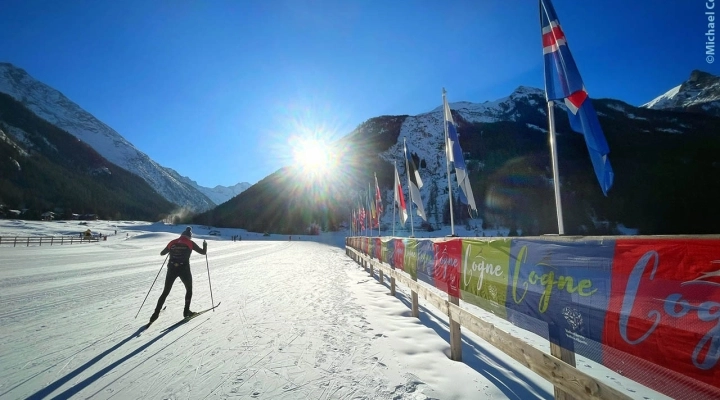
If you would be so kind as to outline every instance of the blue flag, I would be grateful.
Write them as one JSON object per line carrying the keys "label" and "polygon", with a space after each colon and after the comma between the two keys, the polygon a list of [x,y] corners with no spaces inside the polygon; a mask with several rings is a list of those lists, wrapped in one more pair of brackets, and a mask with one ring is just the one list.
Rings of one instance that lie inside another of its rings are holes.
{"label": "blue flag", "polygon": [[594,170],[603,192],[607,197],[607,192],[613,184],[614,174],[608,158],[609,148],[595,112],[577,67],[567,44],[566,38],[550,0],[539,0],[545,72],[545,80],[546,96],[548,101],[563,100],[568,112],[571,128],[575,131],[584,135]]}

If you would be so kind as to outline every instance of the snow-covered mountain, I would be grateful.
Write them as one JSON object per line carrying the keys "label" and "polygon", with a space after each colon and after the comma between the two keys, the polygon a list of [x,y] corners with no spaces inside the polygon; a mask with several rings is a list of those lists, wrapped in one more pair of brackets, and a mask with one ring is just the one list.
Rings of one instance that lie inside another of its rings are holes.
{"label": "snow-covered mountain", "polygon": [[717,116],[720,116],[720,77],[698,70],[693,70],[688,80],[670,90],[640,107],[652,109],[663,109],[681,111],[702,112]]}
{"label": "snow-covered mountain", "polygon": [[[397,160],[398,171],[404,176],[405,171],[403,143],[405,138],[408,150],[422,160],[421,173],[424,184],[420,191],[426,205],[425,210],[430,221],[437,223],[441,215],[440,207],[448,201],[448,193],[444,147],[444,122],[442,105],[426,113],[407,117],[402,124],[397,142],[379,156],[391,164]],[[497,100],[474,103],[463,101],[449,103],[451,110],[456,114],[456,119],[466,123],[492,123],[504,121],[535,121],[530,116],[547,115],[543,89],[520,86],[508,96]],[[540,134],[547,133],[546,129],[527,122],[528,127]],[[470,167],[471,173],[477,173],[483,166],[481,161]],[[392,199],[393,190],[388,190],[383,194],[389,203]],[[389,213],[382,217],[383,222],[391,223],[393,216]],[[456,189],[456,181],[452,182]],[[434,198],[433,202],[427,201]],[[461,136],[466,133],[460,132]]]}
{"label": "snow-covered mountain", "polygon": [[[141,177],[162,196],[173,203],[197,211],[203,211],[213,208],[217,203],[208,196],[198,187],[189,183],[189,179],[181,177],[175,172],[158,164],[134,146],[114,130],[80,107],[58,91],[32,77],[25,71],[9,63],[0,63],[0,91],[8,94],[20,102],[37,115],[88,144],[104,157],[115,164]],[[214,189],[204,188],[210,191]]]}
{"label": "snow-covered mountain", "polygon": [[205,187],[198,185],[196,181],[192,180],[188,177],[180,177],[177,172],[169,168],[168,169],[174,173],[184,182],[194,187],[212,200],[216,205],[222,204],[246,190],[253,185],[247,182],[242,182],[229,187],[220,185],[218,185],[212,188]]}

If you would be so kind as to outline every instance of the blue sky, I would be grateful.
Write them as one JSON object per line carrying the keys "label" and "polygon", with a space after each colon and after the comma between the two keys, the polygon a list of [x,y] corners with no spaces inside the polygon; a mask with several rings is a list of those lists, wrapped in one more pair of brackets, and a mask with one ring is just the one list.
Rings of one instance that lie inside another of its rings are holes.
{"label": "blue sky", "polygon": [[[292,161],[291,138],[310,136],[330,140],[345,136],[366,119],[381,115],[420,114],[441,105],[441,87],[447,88],[449,101],[483,102],[507,96],[519,85],[543,87],[542,52],[537,0],[432,1],[428,0],[398,0],[134,1],[71,1],[4,0],[0,6],[0,61],[10,62],[56,89],[120,133],[154,160],[206,186],[254,183]],[[593,1],[553,0],[554,5],[591,98],[613,97],[638,106],[686,80],[693,68],[719,74],[720,61],[710,65],[705,61],[706,0],[613,0]]]}

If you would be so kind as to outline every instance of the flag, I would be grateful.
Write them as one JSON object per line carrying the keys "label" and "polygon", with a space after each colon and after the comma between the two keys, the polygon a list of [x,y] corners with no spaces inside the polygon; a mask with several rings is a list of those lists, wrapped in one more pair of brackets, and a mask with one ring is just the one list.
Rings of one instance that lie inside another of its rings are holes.
{"label": "flag", "polygon": [[[368,195],[368,200],[370,211],[370,228],[378,227],[377,226],[378,216],[375,202],[369,192]],[[369,189],[370,191],[370,186]]]}
{"label": "flag", "polygon": [[410,182],[409,186],[409,190],[411,201],[417,205],[417,213],[423,220],[427,221],[420,193],[420,189],[423,185],[423,183],[412,158],[408,153],[405,146],[405,155],[408,168],[408,174]]}
{"label": "flag", "polygon": [[463,203],[468,204],[473,211],[477,212],[475,201],[467,172],[467,169],[459,142],[457,131],[445,94],[445,90],[443,88],[444,117],[448,136],[446,146],[446,151],[448,159],[455,167],[456,177],[459,186],[461,190],[461,194],[460,198]]}
{"label": "flag", "polygon": [[351,215],[351,228],[353,235],[356,235],[358,231],[357,216],[356,210],[353,209]]}
{"label": "flag", "polygon": [[407,209],[401,184],[398,171],[395,165],[395,173],[394,196],[394,200],[398,207],[400,211],[400,215],[401,223],[404,225],[408,217]]}
{"label": "flag", "polygon": [[548,101],[563,100],[567,108],[572,130],[584,135],[587,146],[596,176],[605,196],[613,183],[614,174],[608,158],[609,148],[596,114],[582,80],[579,71],[571,54],[557,16],[550,0],[539,0],[540,15],[545,71],[545,78],[546,96]]}
{"label": "flag", "polygon": [[378,220],[383,211],[382,198],[381,193],[379,188],[376,173],[375,176],[375,193],[376,191],[375,199],[377,206]]}

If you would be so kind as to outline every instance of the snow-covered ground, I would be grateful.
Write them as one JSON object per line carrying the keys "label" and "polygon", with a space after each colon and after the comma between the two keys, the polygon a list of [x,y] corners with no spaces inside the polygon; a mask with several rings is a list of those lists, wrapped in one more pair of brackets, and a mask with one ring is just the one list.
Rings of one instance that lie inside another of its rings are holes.
{"label": "snow-covered ground", "polygon": [[[159,223],[90,221],[86,227],[77,221],[44,222],[0,220],[0,236],[77,235],[86,229],[109,236],[105,242],[20,248],[0,244],[0,399],[34,398],[153,399],[255,398],[264,399],[404,399],[553,398],[553,386],[466,330],[463,334],[463,362],[450,361],[448,318],[421,300],[421,318],[411,318],[409,292],[399,284],[396,298],[389,296],[389,290],[352,261],[343,250],[344,235],[303,236],[271,235],[193,225],[194,241],[208,240],[208,257],[194,253],[191,259],[193,274],[193,310],[209,308],[212,299],[221,307],[181,324],[185,290],[178,279],[166,302],[167,308],[148,330],[142,331],[162,290],[164,276],[162,248],[186,227]],[[602,378],[634,399],[667,398],[578,356],[577,367]],[[499,320],[492,323],[549,352],[548,342]],[[134,318],[158,273],[158,277],[138,317]],[[221,231],[221,237],[208,235],[212,228]],[[231,241],[230,236],[240,234],[242,241]]]}

